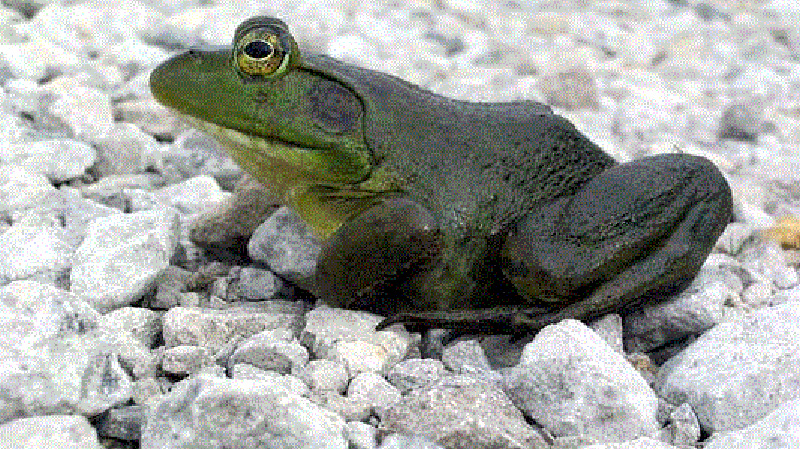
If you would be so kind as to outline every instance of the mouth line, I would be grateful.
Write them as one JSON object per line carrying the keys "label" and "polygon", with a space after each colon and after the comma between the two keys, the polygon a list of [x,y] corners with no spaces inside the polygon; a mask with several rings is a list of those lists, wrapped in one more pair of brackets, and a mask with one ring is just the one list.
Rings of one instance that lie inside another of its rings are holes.
{"label": "mouth line", "polygon": [[286,141],[273,137],[258,135],[223,126],[183,113],[177,111],[173,111],[178,117],[194,128],[207,133],[224,142],[247,148],[258,148],[266,150],[283,149],[291,149],[299,151],[313,151],[308,147],[299,145],[295,143]]}

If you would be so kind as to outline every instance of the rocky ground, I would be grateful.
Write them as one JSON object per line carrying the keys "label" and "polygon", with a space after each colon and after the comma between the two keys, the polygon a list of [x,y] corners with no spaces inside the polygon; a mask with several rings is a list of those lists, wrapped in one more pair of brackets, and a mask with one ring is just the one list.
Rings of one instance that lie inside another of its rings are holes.
{"label": "rocky ground", "polygon": [[[0,447],[119,448],[620,448],[779,448],[800,446],[800,287],[798,280],[800,196],[800,7],[795,1],[585,0],[516,1],[442,0],[384,1],[160,2],[5,1],[0,9],[0,426]],[[707,156],[723,170],[734,192],[736,222],[730,225],[694,283],[676,298],[624,316],[610,315],[588,325],[566,320],[520,342],[499,336],[459,340],[442,347],[437,331],[424,339],[398,325],[375,333],[379,316],[318,306],[297,297],[313,270],[316,244],[290,211],[271,206],[211,139],[185,127],[153,100],[146,85],[149,70],[173,53],[191,46],[228,43],[239,21],[259,13],[285,19],[304,50],[328,53],[347,61],[388,72],[442,94],[472,100],[534,99],[550,104],[615,157],[623,161],[658,153],[679,151]],[[188,240],[190,234],[219,248],[210,256]],[[234,259],[236,249],[246,246],[252,260]]]}

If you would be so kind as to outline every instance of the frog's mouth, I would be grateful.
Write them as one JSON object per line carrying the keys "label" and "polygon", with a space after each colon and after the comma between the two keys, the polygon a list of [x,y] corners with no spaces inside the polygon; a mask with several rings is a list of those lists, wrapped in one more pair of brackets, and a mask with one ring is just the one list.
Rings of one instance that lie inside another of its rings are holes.
{"label": "frog's mouth", "polygon": [[364,152],[343,151],[334,149],[308,147],[274,137],[258,135],[218,125],[178,111],[173,112],[191,126],[211,135],[223,144],[230,155],[244,170],[263,183],[281,186],[288,188],[300,185],[326,185],[332,187],[350,186],[361,182],[368,178],[372,168],[370,162],[358,156]]}

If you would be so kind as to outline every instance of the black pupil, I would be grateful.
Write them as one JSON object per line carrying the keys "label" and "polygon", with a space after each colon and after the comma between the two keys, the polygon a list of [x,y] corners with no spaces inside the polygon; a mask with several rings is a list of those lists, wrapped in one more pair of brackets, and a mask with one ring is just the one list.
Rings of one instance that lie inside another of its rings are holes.
{"label": "black pupil", "polygon": [[244,53],[252,58],[258,59],[263,58],[270,57],[273,53],[273,46],[269,42],[261,41],[254,41],[247,44],[244,48]]}

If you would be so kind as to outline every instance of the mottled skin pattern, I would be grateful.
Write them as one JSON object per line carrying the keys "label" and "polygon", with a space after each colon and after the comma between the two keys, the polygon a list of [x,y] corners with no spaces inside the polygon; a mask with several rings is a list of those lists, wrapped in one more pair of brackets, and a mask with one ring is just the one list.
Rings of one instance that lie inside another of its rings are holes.
{"label": "mottled skin pattern", "polygon": [[721,173],[705,158],[679,154],[660,155],[620,165],[548,107],[537,102],[475,103],[446,99],[392,76],[350,65],[322,55],[300,54],[285,24],[276,19],[257,17],[244,22],[236,31],[232,49],[186,52],[160,65],[150,77],[154,97],[227,144],[235,160],[300,214],[323,242],[315,293],[329,305],[373,311],[388,316],[381,327],[397,322],[481,332],[526,332],[565,318],[587,319],[680,291],[696,274],[732,215],[731,191]]}

